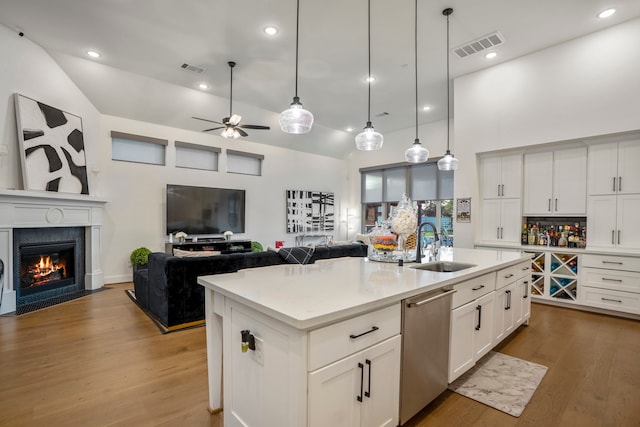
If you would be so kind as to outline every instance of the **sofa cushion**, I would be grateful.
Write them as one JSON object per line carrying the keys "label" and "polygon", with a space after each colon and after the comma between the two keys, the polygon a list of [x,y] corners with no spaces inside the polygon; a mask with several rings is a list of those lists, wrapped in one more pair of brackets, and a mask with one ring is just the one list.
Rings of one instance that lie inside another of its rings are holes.
{"label": "sofa cushion", "polygon": [[183,250],[175,248],[173,251],[174,256],[183,257],[201,257],[216,256],[221,254],[221,252],[219,251],[193,251]]}

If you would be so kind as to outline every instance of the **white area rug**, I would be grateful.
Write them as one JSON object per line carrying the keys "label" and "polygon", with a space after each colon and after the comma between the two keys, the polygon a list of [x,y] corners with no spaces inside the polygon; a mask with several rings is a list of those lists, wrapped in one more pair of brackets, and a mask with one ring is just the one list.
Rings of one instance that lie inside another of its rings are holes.
{"label": "white area rug", "polygon": [[548,367],[492,351],[479,360],[476,365],[448,386],[450,390],[516,417],[520,416],[547,371]]}

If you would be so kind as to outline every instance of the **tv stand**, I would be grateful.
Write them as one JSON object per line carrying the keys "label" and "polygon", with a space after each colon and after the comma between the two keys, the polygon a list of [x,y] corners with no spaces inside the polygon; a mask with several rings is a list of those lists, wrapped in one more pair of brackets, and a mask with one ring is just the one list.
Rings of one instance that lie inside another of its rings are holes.
{"label": "tv stand", "polygon": [[224,254],[240,253],[251,252],[251,240],[220,240],[212,237],[211,240],[207,239],[200,239],[196,242],[172,243],[165,243],[165,253],[173,254],[173,248],[190,251],[218,251]]}

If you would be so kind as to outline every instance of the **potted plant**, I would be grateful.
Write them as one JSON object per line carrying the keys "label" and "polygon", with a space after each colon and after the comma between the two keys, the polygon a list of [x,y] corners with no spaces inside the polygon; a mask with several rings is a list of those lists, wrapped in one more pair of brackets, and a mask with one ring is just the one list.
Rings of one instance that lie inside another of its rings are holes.
{"label": "potted plant", "polygon": [[151,252],[151,250],[145,247],[141,247],[132,251],[130,255],[130,261],[132,265],[134,272],[140,269],[143,269],[147,267],[148,257]]}

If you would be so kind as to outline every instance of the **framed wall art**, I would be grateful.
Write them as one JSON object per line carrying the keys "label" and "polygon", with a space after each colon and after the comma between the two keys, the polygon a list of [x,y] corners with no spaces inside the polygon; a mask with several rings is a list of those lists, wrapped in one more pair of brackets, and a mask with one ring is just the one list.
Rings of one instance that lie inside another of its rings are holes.
{"label": "framed wall art", "polygon": [[298,233],[324,231],[334,231],[334,193],[328,192],[293,190],[286,190],[287,216],[287,233]]}
{"label": "framed wall art", "polygon": [[81,117],[69,113],[19,94],[15,94],[16,115],[24,189],[81,194],[89,194],[86,164],[85,150]]}

